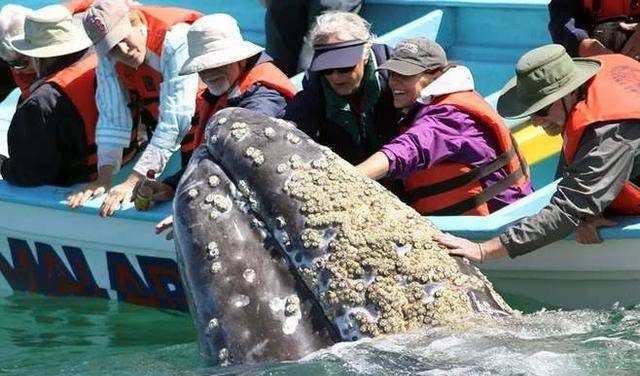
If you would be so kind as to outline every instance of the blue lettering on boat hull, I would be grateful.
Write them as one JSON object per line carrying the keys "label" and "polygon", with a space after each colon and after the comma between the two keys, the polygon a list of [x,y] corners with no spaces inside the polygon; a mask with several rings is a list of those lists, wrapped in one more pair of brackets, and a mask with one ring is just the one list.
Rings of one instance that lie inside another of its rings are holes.
{"label": "blue lettering on boat hull", "polygon": [[[18,291],[26,291],[54,296],[69,296],[109,298],[108,290],[99,286],[82,250],[77,247],[61,246],[63,257],[49,244],[38,242],[34,243],[36,254],[25,240],[8,238],[11,262],[0,252],[0,271],[12,289]],[[142,256],[135,256],[140,268],[142,275],[135,269],[124,253],[110,251],[105,253],[106,261],[102,266],[107,268],[111,290],[114,290],[118,300],[148,306],[186,311],[187,304],[176,262],[171,259]],[[66,265],[61,257],[66,258]]]}

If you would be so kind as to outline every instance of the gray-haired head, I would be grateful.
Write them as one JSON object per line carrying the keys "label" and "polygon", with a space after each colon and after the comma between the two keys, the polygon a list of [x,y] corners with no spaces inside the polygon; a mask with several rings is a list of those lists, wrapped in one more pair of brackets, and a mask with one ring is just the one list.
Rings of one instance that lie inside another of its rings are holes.
{"label": "gray-haired head", "polygon": [[308,39],[312,45],[324,45],[332,43],[351,41],[359,40],[365,42],[365,47],[363,50],[363,58],[368,58],[371,45],[375,36],[371,32],[371,25],[364,19],[355,13],[339,11],[331,11],[318,16],[314,25],[308,34]]}
{"label": "gray-haired head", "polygon": [[19,35],[24,34],[24,26],[26,15],[33,10],[19,5],[11,4],[7,4],[0,9],[0,59],[7,61],[17,60],[18,54],[11,46],[10,41]]}

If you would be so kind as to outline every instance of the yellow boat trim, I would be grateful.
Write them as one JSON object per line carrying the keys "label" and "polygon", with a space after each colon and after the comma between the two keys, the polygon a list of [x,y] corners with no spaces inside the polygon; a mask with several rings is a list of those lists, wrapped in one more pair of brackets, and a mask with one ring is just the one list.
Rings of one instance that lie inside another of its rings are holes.
{"label": "yellow boat trim", "polygon": [[526,127],[513,134],[528,164],[531,165],[535,164],[552,156],[560,152],[562,145],[562,137],[558,135],[553,137],[549,136],[539,127],[528,124]]}

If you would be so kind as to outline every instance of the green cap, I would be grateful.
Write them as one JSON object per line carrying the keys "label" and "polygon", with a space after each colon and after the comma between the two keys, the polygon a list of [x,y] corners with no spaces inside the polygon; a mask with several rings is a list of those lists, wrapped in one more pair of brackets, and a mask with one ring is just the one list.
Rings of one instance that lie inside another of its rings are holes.
{"label": "green cap", "polygon": [[577,58],[572,59],[561,45],[547,45],[535,49],[528,52],[519,59],[516,66],[516,76],[505,85],[498,100],[497,109],[501,116],[505,118],[519,118],[528,116],[550,105],[575,90],[597,73],[601,65],[598,60]]}

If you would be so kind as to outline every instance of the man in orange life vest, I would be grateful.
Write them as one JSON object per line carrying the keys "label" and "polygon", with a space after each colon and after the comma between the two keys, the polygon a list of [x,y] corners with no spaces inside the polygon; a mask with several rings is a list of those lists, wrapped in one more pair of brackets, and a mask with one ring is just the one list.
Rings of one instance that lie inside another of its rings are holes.
{"label": "man in orange life vest", "polygon": [[94,133],[97,119],[97,109],[93,97],[89,94],[94,92],[96,57],[89,49],[92,43],[82,29],[74,24],[69,10],[59,5],[52,5],[30,13],[25,18],[25,34],[11,41],[12,48],[20,54],[30,57],[37,74],[37,81],[31,85],[30,94],[18,107],[13,117],[7,134],[9,158],[0,155],[0,171],[2,178],[12,184],[23,186],[56,185],[67,185],[92,180],[96,176]]}
{"label": "man in orange life vest", "polygon": [[[235,19],[227,14],[213,14],[201,18],[193,24],[188,34],[188,44],[189,58],[182,67],[180,74],[190,74],[197,72],[207,88],[197,99],[197,117],[193,129],[193,149],[204,142],[204,132],[209,119],[217,111],[226,107],[242,107],[268,116],[280,118],[284,115],[286,104],[295,94],[295,88],[283,72],[276,67],[269,56],[263,52],[263,48],[243,39]],[[152,184],[154,192],[153,201],[165,201],[172,198],[182,173],[181,171],[163,182]],[[167,218],[156,227],[160,231],[171,226],[171,218]]]}
{"label": "man in orange life vest", "polygon": [[[110,216],[123,204],[129,202],[136,183],[150,170],[155,170],[158,176],[162,173],[168,161],[190,128],[195,108],[195,99],[198,88],[198,75],[179,76],[179,69],[188,57],[186,35],[191,23],[201,17],[200,13],[186,9],[162,7],[128,6],[124,0],[98,0],[89,8],[83,19],[83,24],[99,55],[96,102],[100,111],[96,131],[96,143],[98,147],[98,179],[68,197],[68,206],[72,208],[82,205],[89,199],[107,193],[100,209],[100,216]],[[149,141],[147,146],[125,182],[111,187],[112,176],[124,161],[138,150],[139,146]]]}
{"label": "man in orange life vest", "polygon": [[498,113],[507,118],[530,116],[533,123],[542,126],[549,135],[562,134],[564,141],[563,155],[565,164],[562,177],[549,204],[537,214],[530,216],[511,226],[499,236],[480,244],[446,234],[439,237],[440,242],[450,248],[450,253],[464,256],[475,261],[505,257],[514,257],[530,252],[567,236],[575,231],[579,243],[589,244],[601,242],[597,228],[616,224],[603,217],[603,213],[623,215],[640,215],[640,189],[638,189],[640,140],[640,63],[624,55],[614,54],[596,56],[590,59],[571,59],[561,45],[548,45],[533,50],[524,55],[517,64],[516,77],[505,86],[498,102]]}
{"label": "man in orange life vest", "polygon": [[550,16],[549,29],[554,42],[563,45],[571,56],[587,57],[597,55],[615,53],[621,53],[638,60],[640,59],[640,28],[638,24],[640,17],[640,2],[636,0],[552,0],[549,5],[549,12]]}
{"label": "man in orange life vest", "polygon": [[[0,101],[3,101],[17,86],[21,91],[21,99],[25,99],[29,95],[28,90],[29,86],[36,80],[36,73],[28,57],[18,53],[10,46],[10,40],[23,33],[23,28],[25,17],[32,10],[23,6],[11,4],[6,4],[0,11]],[[83,12],[88,8],[92,0],[75,0],[60,4],[68,9],[71,14],[75,14]]]}

